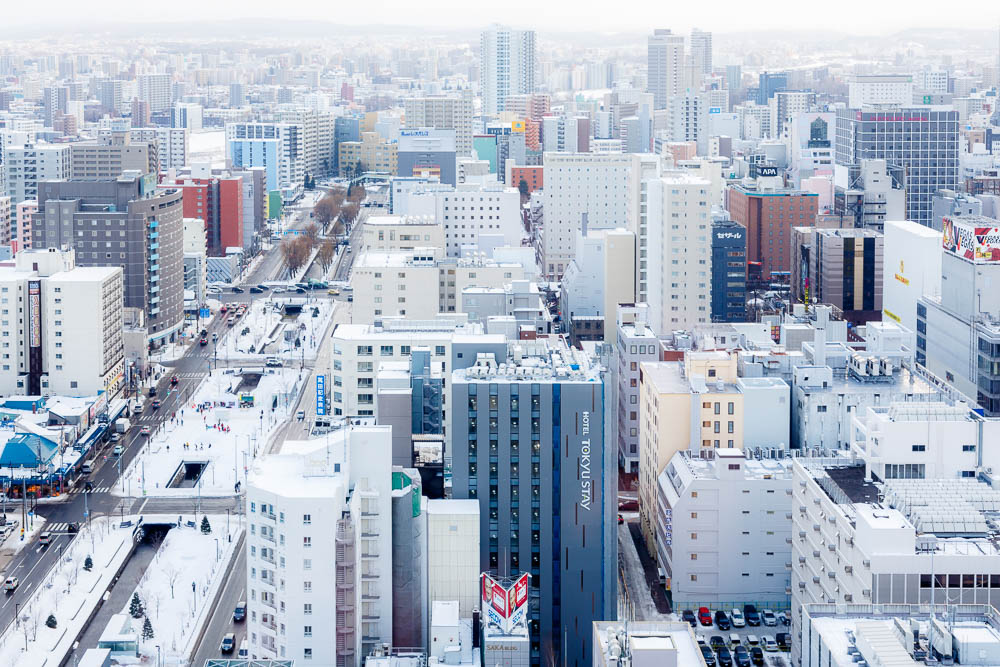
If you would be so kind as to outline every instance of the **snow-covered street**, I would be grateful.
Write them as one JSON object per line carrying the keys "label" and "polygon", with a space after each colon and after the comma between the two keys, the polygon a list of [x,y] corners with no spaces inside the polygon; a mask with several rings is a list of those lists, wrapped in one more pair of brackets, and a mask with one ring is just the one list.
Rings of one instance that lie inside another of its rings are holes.
{"label": "snow-covered street", "polygon": [[[135,458],[121,480],[111,490],[117,495],[134,496],[221,496],[235,494],[237,482],[245,483],[247,470],[254,458],[265,450],[269,437],[288,415],[295,403],[302,378],[308,375],[293,368],[267,368],[261,376],[256,373],[241,376],[236,369],[218,369],[208,376],[181,410],[166,419],[161,428],[151,434],[140,455]],[[252,407],[239,407],[250,399],[254,402]]]}

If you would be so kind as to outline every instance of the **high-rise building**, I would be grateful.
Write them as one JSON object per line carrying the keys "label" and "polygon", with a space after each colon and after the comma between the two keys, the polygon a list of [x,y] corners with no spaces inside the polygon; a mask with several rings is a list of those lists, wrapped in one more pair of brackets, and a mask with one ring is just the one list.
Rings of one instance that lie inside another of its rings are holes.
{"label": "high-rise building", "polygon": [[71,151],[71,177],[75,179],[114,179],[128,171],[157,174],[159,168],[158,147],[158,138],[154,138],[150,141],[141,141],[133,137],[130,131],[120,132],[101,133],[97,139],[90,141],[80,141],[69,144]]}
{"label": "high-rise building", "polygon": [[121,113],[123,109],[123,81],[112,78],[101,78],[94,83],[96,96],[103,110],[108,113]]}
{"label": "high-rise building", "polygon": [[455,151],[462,156],[472,155],[473,119],[473,99],[467,95],[461,96],[444,96],[413,98],[404,100],[405,120],[405,128],[410,129],[423,128],[446,129],[455,130]]}
{"label": "high-rise building", "polygon": [[451,129],[416,128],[404,128],[399,130],[397,145],[397,174],[401,177],[417,176],[437,179],[442,183],[453,186],[457,184],[456,130]]}
{"label": "high-rise building", "polygon": [[535,30],[515,30],[505,26],[495,24],[481,32],[480,49],[480,82],[484,114],[492,115],[505,110],[505,103],[509,95],[533,93],[535,89]]}
{"label": "high-rise building", "polygon": [[712,33],[699,30],[700,29],[693,29],[690,38],[690,60],[694,75],[700,80],[705,75],[711,74],[713,70],[713,62]]}
{"label": "high-rise building", "polygon": [[275,115],[277,121],[302,127],[302,161],[304,171],[315,177],[320,177],[331,173],[334,168],[335,132],[335,117],[329,112],[300,107],[280,108]]}
{"label": "high-rise building", "polygon": [[581,667],[592,664],[591,630],[593,621],[616,614],[616,574],[606,564],[618,562],[615,530],[616,446],[604,436],[605,394],[601,373],[596,360],[554,338],[515,344],[502,367],[490,354],[480,354],[475,366],[453,372],[451,398],[453,497],[480,501],[480,562],[483,571],[503,577],[528,573],[530,580],[527,618],[530,637],[530,665],[559,664]]}
{"label": "high-rise building", "polygon": [[788,87],[788,76],[787,72],[781,72],[777,73],[765,71],[759,75],[759,84],[756,103],[764,107],[777,91],[784,90]]}
{"label": "high-rise building", "polygon": [[183,212],[185,218],[199,218],[204,221],[207,238],[207,252],[209,256],[223,256],[228,248],[243,247],[244,215],[243,178],[228,173],[215,174],[200,165],[186,174],[179,174],[172,185],[178,188],[183,194]]}
{"label": "high-rise building", "polygon": [[185,128],[193,132],[201,131],[203,124],[203,108],[200,104],[194,103],[178,103],[170,108],[170,128]]}
{"label": "high-rise building", "polygon": [[183,236],[182,193],[176,189],[156,189],[154,175],[125,174],[115,179],[50,181],[39,185],[38,209],[32,225],[32,247],[36,249],[72,247],[76,250],[76,265],[84,267],[120,266],[124,273],[124,303],[126,307],[142,309],[146,313],[147,335],[152,343],[172,339],[183,323]]}
{"label": "high-rise building", "polygon": [[738,223],[728,219],[721,219],[712,221],[712,254],[711,273],[712,277],[711,302],[711,318],[713,322],[746,322],[746,294],[747,245],[746,230]]}
{"label": "high-rise building", "polygon": [[4,150],[5,158],[4,173],[6,181],[6,191],[15,205],[27,200],[36,200],[38,196],[38,186],[43,181],[69,178],[71,173],[71,148],[69,144],[26,144],[22,146],[9,146]]}
{"label": "high-rise building", "polygon": [[647,91],[654,96],[654,109],[665,109],[671,97],[683,91],[685,59],[684,52],[684,36],[672,33],[669,29],[655,29],[653,35],[648,37],[647,48]]}
{"label": "high-rise building", "polygon": [[913,103],[913,77],[908,75],[857,75],[850,80],[848,86],[848,107],[852,109],[860,109],[867,105],[881,105],[906,106]]}
{"label": "high-rise building", "polygon": [[[179,169],[187,165],[189,153],[190,133],[187,127],[134,127],[129,131],[133,141],[151,143],[155,142],[157,146],[158,172],[164,172],[170,169]],[[102,136],[105,131],[101,130],[98,136]]]}
{"label": "high-rise building", "polygon": [[117,395],[124,386],[123,293],[122,270],[117,267],[76,267],[73,250],[50,249],[19,252],[12,267],[0,268],[0,285],[11,301],[19,303],[20,316],[4,318],[0,324],[6,347],[0,365],[0,388],[5,394],[91,396],[105,392],[109,399]]}
{"label": "high-rise building", "polygon": [[160,113],[169,110],[171,102],[171,76],[167,74],[142,74],[137,77],[138,87],[138,97],[149,104],[149,109],[152,114]]}
{"label": "high-rise building", "polygon": [[246,90],[244,84],[240,83],[231,83],[229,89],[229,108],[239,108],[246,105],[247,99]]}
{"label": "high-rise building", "polygon": [[[11,245],[12,238],[16,240],[16,221],[15,217],[16,211],[16,207],[12,204],[12,200],[10,196],[0,195],[0,245]],[[11,250],[16,253],[16,247]]]}
{"label": "high-rise building", "polygon": [[299,124],[277,123],[257,123],[242,122],[226,124],[227,154],[230,165],[237,168],[263,167],[266,171],[267,187],[269,191],[296,187],[303,183],[305,171],[303,136],[303,127]]}
{"label": "high-rise building", "polygon": [[881,320],[883,280],[883,234],[870,229],[810,228],[802,231],[804,249],[798,247],[801,259],[792,266],[792,293],[794,301],[832,305],[841,311],[843,319],[856,324],[863,324],[871,320]]}
{"label": "high-rise building", "polygon": [[819,198],[817,194],[800,190],[766,187],[758,189],[742,185],[735,185],[726,190],[726,208],[734,220],[747,230],[747,263],[759,263],[763,280],[779,279],[783,276],[788,276],[791,268],[792,228],[798,226],[815,226]]}
{"label": "high-rise building", "polygon": [[289,659],[333,667],[354,667],[373,649],[391,641],[393,588],[391,430],[388,426],[350,426],[318,440],[304,441],[258,461],[249,475],[246,497],[246,517],[251,529],[247,536],[247,618],[250,658]]}
{"label": "high-rise building", "polygon": [[958,190],[959,154],[959,113],[954,110],[928,106],[902,106],[893,108],[839,109],[836,118],[836,164],[848,167],[848,183],[859,180],[862,160],[884,159],[888,167],[900,171],[905,192],[905,218],[930,226],[932,219],[932,198],[938,190]]}

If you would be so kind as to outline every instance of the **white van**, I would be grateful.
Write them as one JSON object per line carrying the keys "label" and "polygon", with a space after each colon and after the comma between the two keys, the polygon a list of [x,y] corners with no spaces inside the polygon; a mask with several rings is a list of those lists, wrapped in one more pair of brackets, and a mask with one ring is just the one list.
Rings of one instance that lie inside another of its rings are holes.
{"label": "white van", "polygon": [[143,411],[143,405],[141,401],[136,401],[136,402],[133,407],[132,412],[135,414],[141,414]]}
{"label": "white van", "polygon": [[661,586],[666,586],[666,577],[665,573],[663,569],[658,567],[657,569],[658,575],[658,579]]}
{"label": "white van", "polygon": [[244,659],[249,658],[248,649],[248,643],[246,639],[243,639],[241,643],[238,651],[237,658]]}

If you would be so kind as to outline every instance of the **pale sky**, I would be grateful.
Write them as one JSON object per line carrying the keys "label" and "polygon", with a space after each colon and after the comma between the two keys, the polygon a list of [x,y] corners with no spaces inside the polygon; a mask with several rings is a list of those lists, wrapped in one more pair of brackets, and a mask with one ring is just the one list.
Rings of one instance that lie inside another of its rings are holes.
{"label": "pale sky", "polygon": [[51,0],[41,3],[0,0],[0,39],[15,37],[6,29],[18,25],[43,23],[49,20],[96,23],[102,20],[138,21],[251,18],[317,20],[346,24],[382,24],[475,29],[494,21],[545,31],[646,32],[655,26],[686,31],[693,27],[720,33],[725,32],[778,29],[843,31],[858,34],[885,34],[908,28],[967,27],[982,29],[1000,23],[1000,10],[994,0],[970,0],[952,6],[939,0],[911,0],[905,3],[864,0],[833,0],[806,2],[777,2],[773,0],[710,0],[706,2],[679,0],[630,0],[623,2],[584,0],[537,0],[528,3],[494,2],[479,0],[370,0],[362,2],[338,2],[334,0],[178,0],[126,3],[116,0]]}

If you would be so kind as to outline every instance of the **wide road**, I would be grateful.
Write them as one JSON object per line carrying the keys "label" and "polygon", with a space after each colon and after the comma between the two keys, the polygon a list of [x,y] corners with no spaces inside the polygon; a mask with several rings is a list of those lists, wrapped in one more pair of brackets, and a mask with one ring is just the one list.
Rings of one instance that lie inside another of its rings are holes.
{"label": "wide road", "polygon": [[[222,590],[216,607],[212,609],[207,626],[193,653],[192,666],[202,667],[209,658],[234,657],[242,641],[246,636],[246,620],[239,623],[233,622],[233,611],[237,603],[246,600],[246,551],[244,547],[245,532],[241,535],[231,566],[226,570]],[[236,635],[234,654],[223,656],[220,651],[222,637],[231,631]]]}

